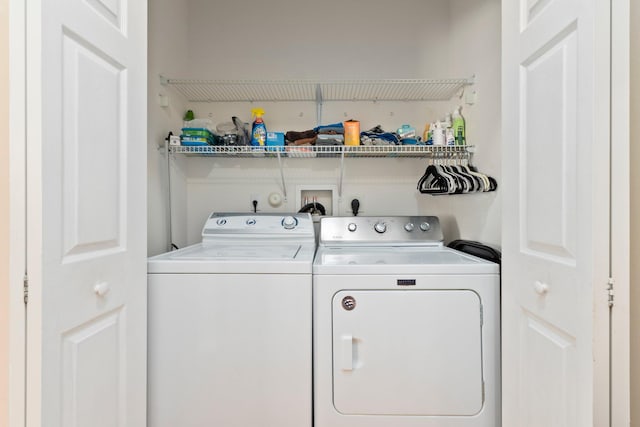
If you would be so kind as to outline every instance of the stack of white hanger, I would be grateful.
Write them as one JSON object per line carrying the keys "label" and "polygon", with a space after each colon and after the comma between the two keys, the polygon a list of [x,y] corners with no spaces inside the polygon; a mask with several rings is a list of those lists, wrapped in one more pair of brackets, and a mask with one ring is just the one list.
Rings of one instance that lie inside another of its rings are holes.
{"label": "stack of white hanger", "polygon": [[461,158],[457,156],[446,158],[435,158],[431,160],[423,175],[418,182],[417,189],[424,194],[440,195],[445,194],[463,194],[475,192],[484,192],[495,191],[497,188],[497,181],[492,177],[479,172],[476,168],[470,165],[468,155]]}

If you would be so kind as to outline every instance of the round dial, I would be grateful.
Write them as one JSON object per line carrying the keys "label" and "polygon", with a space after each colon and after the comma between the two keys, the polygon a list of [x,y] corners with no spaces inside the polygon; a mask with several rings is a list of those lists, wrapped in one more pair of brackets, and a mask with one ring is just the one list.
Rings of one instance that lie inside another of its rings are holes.
{"label": "round dial", "polygon": [[354,223],[349,223],[347,227],[348,231],[353,232],[355,232],[357,229],[357,225]]}
{"label": "round dial", "polygon": [[294,229],[298,222],[296,218],[292,216],[287,216],[283,218],[282,223],[283,227],[286,229]]}
{"label": "round dial", "polygon": [[246,225],[254,225],[256,224],[256,220],[252,218],[251,219],[247,219],[246,221]]}
{"label": "round dial", "polygon": [[413,231],[415,227],[413,223],[409,222],[404,225],[404,229],[408,232],[409,232]]}
{"label": "round dial", "polygon": [[223,218],[216,220],[217,225],[225,225],[227,222],[227,220]]}
{"label": "round dial", "polygon": [[420,224],[420,228],[421,230],[426,232],[426,231],[430,230],[431,227],[429,223],[427,222],[423,222]]}
{"label": "round dial", "polygon": [[375,231],[379,233],[385,233],[387,229],[387,227],[385,223],[383,222],[379,222],[374,225],[374,227]]}

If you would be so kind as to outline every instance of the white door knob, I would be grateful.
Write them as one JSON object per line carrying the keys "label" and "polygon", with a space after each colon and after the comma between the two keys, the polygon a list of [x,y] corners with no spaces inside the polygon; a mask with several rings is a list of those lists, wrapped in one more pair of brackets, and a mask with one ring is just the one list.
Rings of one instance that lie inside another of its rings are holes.
{"label": "white door knob", "polygon": [[106,282],[103,282],[99,283],[94,286],[94,290],[95,294],[99,297],[104,297],[110,290],[110,285]]}
{"label": "white door knob", "polygon": [[544,295],[548,292],[549,288],[548,284],[539,281],[535,281],[534,286],[535,291],[540,295]]}

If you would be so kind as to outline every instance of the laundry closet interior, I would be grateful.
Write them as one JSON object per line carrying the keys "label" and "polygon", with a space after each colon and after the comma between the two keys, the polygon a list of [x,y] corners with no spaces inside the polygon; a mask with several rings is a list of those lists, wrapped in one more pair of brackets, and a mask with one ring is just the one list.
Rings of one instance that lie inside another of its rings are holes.
{"label": "laundry closet interior", "polygon": [[[181,247],[198,242],[204,221],[211,212],[251,212],[253,199],[258,201],[257,212],[297,212],[306,196],[318,194],[330,200],[330,216],[351,216],[351,200],[360,200],[360,215],[438,215],[446,242],[460,238],[480,241],[496,246],[500,246],[501,214],[500,191],[437,196],[421,194],[415,188],[430,160],[424,157],[368,157],[362,156],[297,158],[268,156],[249,158],[226,155],[206,156],[171,154],[169,175],[163,142],[169,132],[180,133],[185,110],[193,110],[197,118],[209,118],[215,126],[236,116],[250,124],[252,108],[263,107],[268,132],[305,131],[319,125],[359,119],[361,131],[378,125],[390,132],[408,123],[421,135],[425,124],[440,120],[460,105],[465,119],[467,144],[472,147],[471,163],[500,183],[501,121],[500,95],[501,79],[501,4],[499,0],[402,0],[398,2],[336,1],[319,2],[284,0],[265,2],[246,0],[231,2],[200,0],[153,0],[149,1],[148,80],[148,255],[166,252],[171,244]],[[342,101],[322,100],[290,101],[192,102],[168,82],[180,79],[250,82],[258,88],[261,82],[341,82],[349,87],[348,82],[439,79],[465,79],[468,83],[446,100],[364,100]],[[273,207],[268,200],[271,194],[280,195],[282,203]]]}

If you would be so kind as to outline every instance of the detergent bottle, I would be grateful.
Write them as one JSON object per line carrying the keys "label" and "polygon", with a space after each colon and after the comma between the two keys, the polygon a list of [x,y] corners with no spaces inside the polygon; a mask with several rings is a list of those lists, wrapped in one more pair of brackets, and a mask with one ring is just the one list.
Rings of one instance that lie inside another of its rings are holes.
{"label": "detergent bottle", "polygon": [[455,145],[466,145],[465,125],[465,121],[463,117],[460,112],[461,107],[457,107],[452,116],[452,126],[454,134],[455,141]]}
{"label": "detergent bottle", "polygon": [[252,111],[252,115],[255,119],[252,126],[251,145],[254,146],[264,146],[265,144],[267,132],[262,116],[265,114],[264,110],[260,108],[253,108]]}

